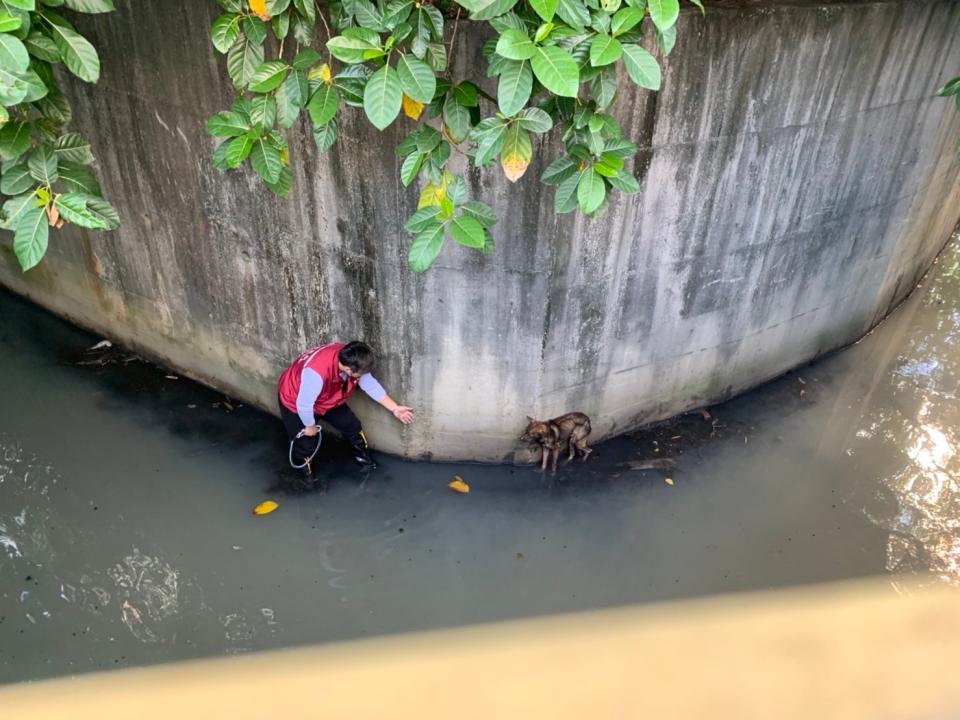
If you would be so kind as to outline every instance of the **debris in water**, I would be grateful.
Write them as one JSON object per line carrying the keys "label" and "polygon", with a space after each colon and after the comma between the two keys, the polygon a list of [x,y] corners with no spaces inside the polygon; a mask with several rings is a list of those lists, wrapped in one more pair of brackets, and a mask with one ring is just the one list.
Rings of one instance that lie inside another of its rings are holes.
{"label": "debris in water", "polygon": [[229,400],[230,399],[225,398],[222,402],[222,404],[228,411],[232,411],[235,409],[234,407]]}
{"label": "debris in water", "polygon": [[675,464],[675,460],[671,458],[659,458],[655,459],[650,459],[642,461],[629,461],[625,466],[632,470],[649,470],[653,469],[664,470],[673,468]]}
{"label": "debris in water", "polygon": [[455,475],[454,480],[448,484],[449,488],[457,492],[464,493],[468,493],[470,489],[468,484],[465,483],[459,475]]}
{"label": "debris in water", "polygon": [[253,513],[257,515],[264,515],[272,512],[278,508],[278,503],[270,499],[259,504],[253,509]]}
{"label": "debris in water", "polygon": [[167,379],[172,380],[177,380],[179,379],[178,376],[168,374],[168,375],[163,376]]}
{"label": "debris in water", "polygon": [[525,555],[521,552],[517,552],[516,555],[516,559],[520,560],[524,559]]}
{"label": "debris in water", "polygon": [[704,419],[708,421],[712,419],[711,415],[706,408],[701,408],[700,412]]}
{"label": "debris in water", "polygon": [[802,387],[799,392],[799,396],[801,399],[805,396],[806,392],[804,388],[803,390]]}
{"label": "debris in water", "polygon": [[674,485],[674,482],[672,478],[667,477],[666,479],[665,477],[665,483],[672,486]]}
{"label": "debris in water", "polygon": [[108,340],[103,340],[88,348],[88,351],[93,351],[102,349],[111,348],[113,344]]}

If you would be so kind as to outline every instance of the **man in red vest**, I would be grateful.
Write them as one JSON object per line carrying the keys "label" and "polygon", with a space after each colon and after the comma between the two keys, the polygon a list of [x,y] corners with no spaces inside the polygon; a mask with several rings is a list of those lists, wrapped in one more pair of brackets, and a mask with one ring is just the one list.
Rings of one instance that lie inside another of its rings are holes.
{"label": "man in red vest", "polygon": [[294,360],[281,376],[278,384],[279,405],[282,419],[293,446],[290,460],[298,466],[303,465],[302,472],[309,478],[313,478],[308,460],[316,447],[314,438],[318,431],[316,418],[322,418],[342,434],[352,447],[355,461],[362,466],[376,466],[369,454],[360,421],[345,403],[357,385],[369,396],[393,414],[396,419],[405,424],[413,423],[414,415],[410,407],[398,405],[371,374],[375,359],[372,349],[362,342],[354,341],[347,344],[332,343],[307,350]]}

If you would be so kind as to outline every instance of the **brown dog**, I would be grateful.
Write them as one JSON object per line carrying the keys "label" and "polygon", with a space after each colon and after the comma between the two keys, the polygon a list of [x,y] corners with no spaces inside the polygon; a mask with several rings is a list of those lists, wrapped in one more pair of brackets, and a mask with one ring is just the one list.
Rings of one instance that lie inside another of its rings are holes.
{"label": "brown dog", "polygon": [[538,443],[542,449],[542,457],[541,470],[545,470],[547,464],[548,452],[552,452],[552,472],[556,472],[558,456],[561,450],[566,447],[570,451],[566,462],[570,462],[575,457],[575,450],[580,450],[584,461],[592,451],[586,444],[586,439],[592,431],[589,417],[583,413],[573,412],[547,421],[540,421],[527,416],[529,423],[524,433],[519,437],[522,441]]}

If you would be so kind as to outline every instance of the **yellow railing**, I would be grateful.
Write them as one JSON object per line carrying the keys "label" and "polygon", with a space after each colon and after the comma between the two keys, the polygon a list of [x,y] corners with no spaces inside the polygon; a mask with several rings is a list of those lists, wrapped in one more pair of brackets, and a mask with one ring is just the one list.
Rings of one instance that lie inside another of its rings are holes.
{"label": "yellow railing", "polygon": [[505,718],[595,719],[761,718],[765,720],[847,718],[960,718],[960,594],[950,588],[898,591],[890,580],[869,581],[576,614],[226,658],[204,660],[0,687],[1,720],[204,718],[232,720],[308,718],[490,720]]}

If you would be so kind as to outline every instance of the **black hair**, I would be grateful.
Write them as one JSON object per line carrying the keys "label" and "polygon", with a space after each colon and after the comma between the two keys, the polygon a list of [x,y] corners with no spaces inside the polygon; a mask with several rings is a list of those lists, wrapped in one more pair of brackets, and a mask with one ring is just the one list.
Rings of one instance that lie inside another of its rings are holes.
{"label": "black hair", "polygon": [[357,341],[352,341],[339,350],[338,356],[339,362],[348,367],[354,373],[359,375],[370,372],[374,368],[375,358],[373,351],[367,344]]}

